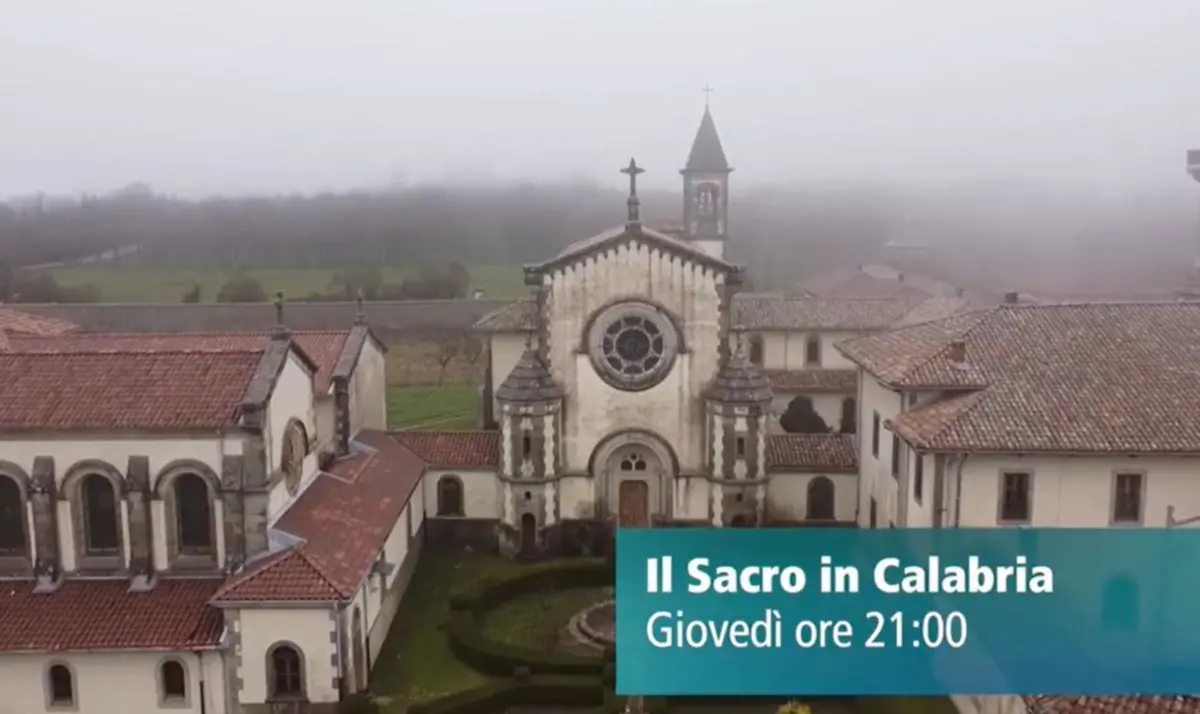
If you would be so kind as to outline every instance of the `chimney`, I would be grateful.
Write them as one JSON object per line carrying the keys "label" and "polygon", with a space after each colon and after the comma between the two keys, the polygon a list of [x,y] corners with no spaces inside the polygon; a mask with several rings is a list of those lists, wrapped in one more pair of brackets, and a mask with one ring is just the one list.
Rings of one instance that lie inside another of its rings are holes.
{"label": "chimney", "polygon": [[336,377],[333,381],[336,440],[336,450],[338,456],[344,456],[349,454],[350,428],[350,407],[347,377]]}
{"label": "chimney", "polygon": [[905,282],[905,275],[902,273],[898,273],[897,276],[897,280],[900,284]]}
{"label": "chimney", "polygon": [[1004,297],[1004,303],[1014,305],[1019,303],[1019,292],[1007,292]]}
{"label": "chimney", "polygon": [[957,367],[966,365],[966,348],[965,341],[961,340],[954,340],[949,343],[948,357],[953,365]]}

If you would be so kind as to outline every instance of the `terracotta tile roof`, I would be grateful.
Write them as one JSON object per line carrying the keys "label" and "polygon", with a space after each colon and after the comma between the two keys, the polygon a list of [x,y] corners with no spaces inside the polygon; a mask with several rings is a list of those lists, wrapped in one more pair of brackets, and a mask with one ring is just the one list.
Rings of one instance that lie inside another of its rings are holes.
{"label": "terracotta tile roof", "polygon": [[0,401],[0,430],[98,430],[141,429],[151,430],[221,428],[235,425],[239,408],[264,356],[261,351],[208,353],[159,352],[147,353],[80,353],[50,354],[0,352],[0,384],[4,385],[4,399]]}
{"label": "terracotta tile roof", "polygon": [[[88,353],[127,352],[149,353],[156,352],[219,352],[262,351],[271,338],[269,333],[247,333],[225,332],[198,333],[181,332],[173,333],[78,333],[57,337],[10,337],[8,352],[55,353],[78,352]],[[292,333],[295,344],[317,365],[318,370],[314,378],[314,391],[319,394],[328,393],[338,360],[350,334],[349,330],[336,331],[305,331]]]}
{"label": "terracotta tile roof", "polygon": [[12,335],[52,336],[69,333],[79,329],[75,324],[64,320],[28,313],[0,305],[0,331],[6,332]]}
{"label": "terracotta tile roof", "polygon": [[500,452],[500,433],[496,431],[474,430],[476,431],[402,431],[392,432],[392,436],[400,443],[415,453],[433,468],[494,468],[499,464]]}
{"label": "terracotta tile roof", "polygon": [[766,456],[768,469],[792,471],[821,472],[855,472],[857,464],[857,456],[853,434],[779,434],[767,436]]}
{"label": "terracotta tile roof", "polygon": [[33,581],[0,581],[0,652],[126,649],[187,649],[212,647],[218,645],[223,629],[223,617],[220,611],[206,604],[222,582],[218,579],[177,579],[161,578],[149,592],[129,592],[128,580],[79,580],[67,578],[53,593],[35,594]]}
{"label": "terracotta tile roof", "polygon": [[424,474],[425,464],[416,455],[383,432],[365,430],[356,435],[352,456],[336,461],[328,472],[319,475],[275,524],[274,528],[302,541],[300,545],[251,564],[245,571],[234,576],[212,599],[217,603],[256,601],[327,601],[351,598],[368,573],[394,528],[408,529],[407,523],[398,521]]}
{"label": "terracotta tile roof", "polygon": [[1200,714],[1200,697],[1189,695],[1138,695],[1116,696],[1071,696],[1038,695],[1024,697],[1030,714]]}
{"label": "terracotta tile roof", "polygon": [[789,370],[767,370],[766,374],[772,390],[776,393],[820,392],[852,393],[856,392],[858,369],[811,369]]}
{"label": "terracotta tile roof", "polygon": [[[889,426],[919,448],[940,451],[1108,453],[1200,453],[1200,303],[1114,303],[1110,304],[1006,305],[938,322],[860,338],[838,345],[842,352],[891,386],[912,390],[959,390],[923,406],[896,416]],[[949,355],[951,341],[961,341],[965,347],[965,364],[956,368]]]}

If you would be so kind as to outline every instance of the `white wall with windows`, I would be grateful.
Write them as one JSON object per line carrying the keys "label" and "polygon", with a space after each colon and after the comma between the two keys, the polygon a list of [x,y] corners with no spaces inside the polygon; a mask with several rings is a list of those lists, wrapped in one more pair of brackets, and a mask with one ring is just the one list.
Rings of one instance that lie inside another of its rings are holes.
{"label": "white wall with windows", "polygon": [[225,672],[221,655],[218,651],[184,652],[109,652],[49,654],[0,654],[0,714],[29,714],[33,712],[77,712],[81,714],[110,714],[114,709],[135,714],[167,710],[183,713],[226,714]]}

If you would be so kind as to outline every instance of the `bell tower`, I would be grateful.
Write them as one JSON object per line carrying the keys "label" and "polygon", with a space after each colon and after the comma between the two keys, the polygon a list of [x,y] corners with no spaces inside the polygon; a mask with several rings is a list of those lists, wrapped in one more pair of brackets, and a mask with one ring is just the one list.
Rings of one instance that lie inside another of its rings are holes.
{"label": "bell tower", "polygon": [[691,241],[706,252],[718,258],[724,258],[724,244],[727,238],[729,196],[728,192],[729,176],[733,170],[728,163],[711,114],[707,96],[713,90],[705,87],[706,101],[704,114],[692,145],[685,168],[681,170],[684,197],[683,218],[686,231]]}

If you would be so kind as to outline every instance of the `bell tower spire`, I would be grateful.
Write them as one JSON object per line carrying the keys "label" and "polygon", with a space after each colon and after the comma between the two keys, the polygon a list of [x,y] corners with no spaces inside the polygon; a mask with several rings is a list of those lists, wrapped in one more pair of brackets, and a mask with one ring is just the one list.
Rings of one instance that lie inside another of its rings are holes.
{"label": "bell tower spire", "polygon": [[730,173],[734,170],[729,166],[710,109],[710,96],[713,90],[707,84],[703,90],[705,94],[705,109],[685,166],[682,170],[684,203],[683,212],[684,225],[691,240],[699,247],[718,258],[724,258],[724,244],[728,236],[727,218],[729,201],[728,189]]}

